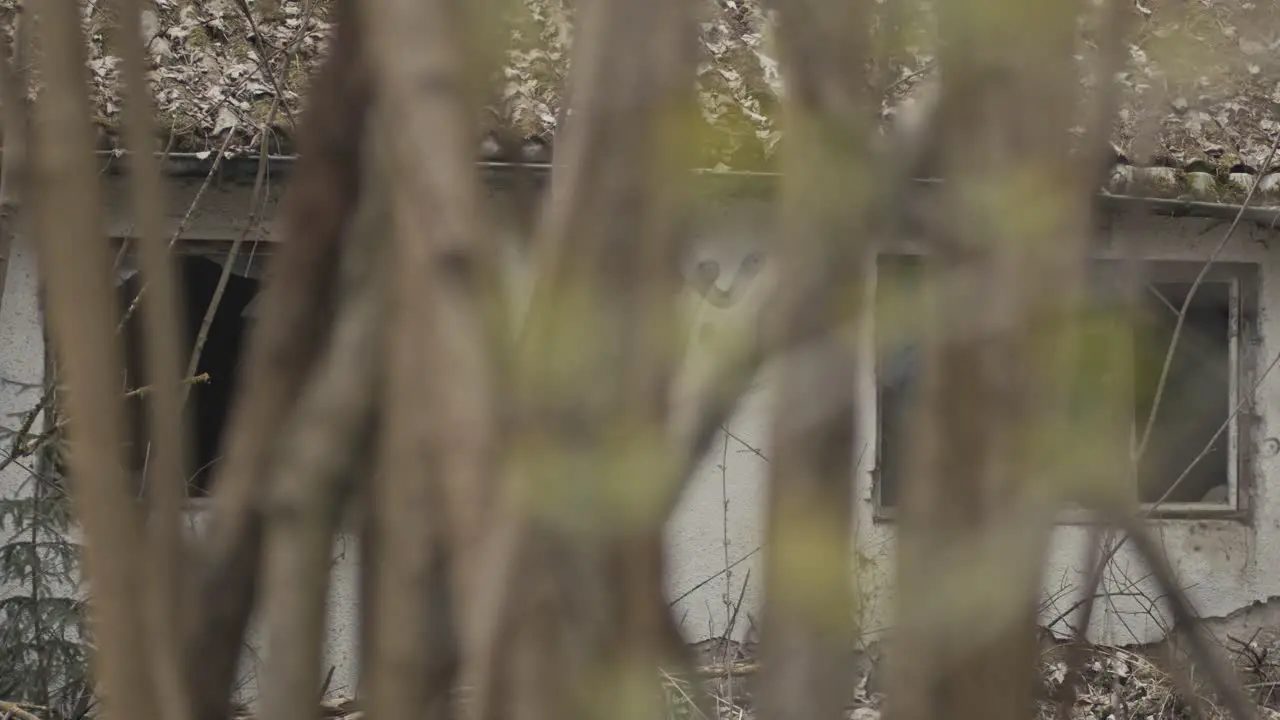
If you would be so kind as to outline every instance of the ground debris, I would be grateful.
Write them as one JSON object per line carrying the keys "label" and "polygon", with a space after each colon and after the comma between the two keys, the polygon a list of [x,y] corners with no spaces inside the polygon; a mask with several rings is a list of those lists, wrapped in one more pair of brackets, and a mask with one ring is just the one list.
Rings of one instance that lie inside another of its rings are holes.
{"label": "ground debris", "polygon": [[[1088,648],[1071,717],[1080,720],[1190,720],[1199,716],[1209,720],[1224,720],[1230,714],[1215,702],[1210,691],[1197,680],[1198,672],[1183,672],[1195,689],[1194,704],[1187,700],[1168,663],[1153,658],[1155,654],[1115,647],[1092,645]],[[669,720],[704,720],[692,701],[696,682],[714,699],[720,717],[714,720],[755,720],[752,690],[760,668],[758,661],[735,650],[730,656],[698,668],[695,678],[679,677],[663,671],[658,675],[666,696]],[[1260,720],[1280,720],[1280,645],[1273,665],[1269,654],[1252,643],[1253,653],[1235,652],[1236,665],[1241,678],[1258,703]],[[1067,672],[1067,645],[1061,644],[1046,649],[1040,660],[1039,720],[1055,720]],[[867,690],[873,667],[850,680],[850,698],[845,715],[846,720],[879,720],[887,698],[883,693]],[[363,720],[364,713],[357,698],[336,695],[320,702],[320,717],[326,720]],[[26,720],[46,720],[51,716],[38,706],[0,702],[4,716]],[[239,706],[230,720],[256,720],[252,711],[246,706]],[[466,692],[459,692],[459,701],[465,703]]]}

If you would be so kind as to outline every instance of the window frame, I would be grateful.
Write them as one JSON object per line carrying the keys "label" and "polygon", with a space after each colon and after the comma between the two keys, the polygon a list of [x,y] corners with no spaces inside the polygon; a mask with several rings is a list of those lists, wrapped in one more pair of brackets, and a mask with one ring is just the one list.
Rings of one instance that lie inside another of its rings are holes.
{"label": "window frame", "polygon": [[[235,243],[225,239],[182,238],[172,245],[170,252],[173,257],[192,256],[203,257],[221,263],[226,259]],[[183,513],[199,515],[213,509],[213,494],[192,494],[189,490],[184,492],[181,506]],[[250,243],[244,243],[238,254],[242,255],[252,252],[254,256],[265,263],[275,250],[275,243],[269,240],[260,240]],[[110,241],[112,251],[118,253],[126,241],[128,245],[125,257],[136,267],[138,261],[137,257],[139,238],[134,237],[111,236]],[[140,472],[129,470],[129,479],[134,482],[134,487],[142,487],[145,481]],[[135,498],[139,503],[145,499],[140,495]]]}
{"label": "window frame", "polygon": [[[1228,282],[1231,286],[1229,352],[1231,371],[1229,379],[1229,408],[1231,415],[1227,430],[1229,463],[1228,486],[1229,503],[1220,504],[1193,502],[1163,503],[1153,510],[1151,502],[1139,506],[1155,520],[1222,520],[1248,522],[1252,515],[1253,488],[1256,481],[1257,421],[1252,394],[1257,382],[1258,356],[1262,337],[1259,325],[1261,276],[1262,266],[1259,262],[1213,261],[1201,282]],[[878,300],[882,261],[922,261],[928,253],[908,250],[877,251],[872,264],[873,288],[870,312],[871,374],[874,401],[875,433],[873,464],[868,473],[871,484],[872,521],[891,522],[897,521],[899,510],[896,506],[885,506],[882,500],[882,471],[884,455],[884,391],[879,344]],[[1144,256],[1136,259],[1143,267],[1144,293],[1152,283],[1194,283],[1207,261]],[[1058,525],[1082,525],[1100,522],[1095,513],[1084,508],[1063,508],[1056,519]],[[1126,261],[1112,256],[1094,256],[1089,259],[1090,265],[1119,267]],[[1131,426],[1136,441],[1138,426],[1136,419]]]}

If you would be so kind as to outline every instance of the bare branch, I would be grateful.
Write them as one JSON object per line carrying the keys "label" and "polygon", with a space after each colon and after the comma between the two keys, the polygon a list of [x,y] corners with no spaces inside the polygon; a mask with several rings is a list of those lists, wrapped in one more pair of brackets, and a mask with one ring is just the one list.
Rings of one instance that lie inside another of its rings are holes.
{"label": "bare branch", "polygon": [[109,247],[105,238],[101,194],[92,160],[93,143],[85,73],[85,45],[77,2],[44,3],[38,29],[45,85],[33,125],[33,155],[30,167],[34,190],[35,227],[40,246],[41,272],[47,283],[47,310],[60,365],[70,386],[66,406],[76,425],[71,435],[70,462],[77,513],[85,534],[84,552],[86,577],[94,589],[92,618],[96,644],[94,668],[102,689],[104,719],[157,714],[148,671],[150,650],[145,641],[141,599],[134,594],[143,586],[141,526],[124,477],[121,453],[124,422],[121,400],[114,386],[122,371],[121,349],[113,331]]}
{"label": "bare branch", "polygon": [[[233,242],[223,262],[223,267],[205,311],[188,360],[186,374],[190,376],[196,373],[211,327],[216,316],[229,281],[233,265],[243,244],[249,235],[259,228],[262,208],[265,203],[264,191],[267,162],[267,144],[264,140],[259,150],[259,163],[250,199],[249,217],[243,229]],[[264,135],[267,131],[265,125],[261,131]],[[186,392],[182,399],[186,400]]]}
{"label": "bare branch", "polygon": [[[479,94],[473,75],[478,54],[476,8],[444,1],[385,0],[363,4],[370,72],[376,83],[380,184],[389,202],[390,245],[383,271],[390,282],[377,470],[370,493],[369,541],[380,550],[366,587],[370,624],[367,628],[370,713],[385,717],[403,717],[424,712],[446,715],[457,666],[450,606],[468,609],[472,556],[488,526],[484,512],[496,486],[499,459],[497,401],[505,331],[496,251],[479,232],[479,182],[471,150],[480,144],[474,123]],[[471,617],[460,617],[464,638]]]}
{"label": "bare branch", "polygon": [[374,418],[379,335],[380,289],[373,273],[385,234],[376,217],[359,220],[344,253],[346,296],[338,314],[332,338],[302,394],[290,423],[281,431],[285,438],[272,472],[265,506],[266,525],[262,609],[268,652],[262,674],[264,716],[281,720],[313,720],[316,687],[320,684],[320,668],[315,659],[322,656],[331,547],[346,498],[351,494],[358,465],[356,454],[367,445]]}
{"label": "bare branch", "polygon": [[[778,399],[772,424],[775,440],[770,464],[769,533],[765,574],[768,597],[762,637],[761,715],[771,718],[841,718],[853,661],[855,592],[850,582],[852,519],[847,480],[855,446],[852,344],[845,338],[832,338],[783,355]],[[773,331],[784,346],[794,347],[823,336],[859,316],[862,259],[866,257],[871,118],[864,77],[848,70],[866,65],[870,5],[852,0],[837,3],[817,1],[780,3],[779,47],[788,82],[784,110],[789,137],[785,152],[780,221],[787,241],[779,246],[783,277]],[[845,399],[838,409],[804,431],[795,431],[818,393]]]}
{"label": "bare branch", "polygon": [[[478,717],[554,717],[566,712],[604,717],[603,699],[627,686],[639,694],[659,659],[673,656],[674,623],[662,597],[660,542],[654,541],[683,482],[667,451],[663,428],[679,342],[675,276],[678,231],[688,193],[682,142],[696,115],[691,92],[694,66],[693,22],[687,2],[604,0],[580,6],[570,82],[573,119],[557,139],[557,156],[565,162],[554,171],[533,247],[539,273],[520,342],[514,389],[515,470],[502,500],[504,506],[484,568],[493,574],[477,587],[486,635],[478,639],[476,693],[487,705],[476,710]],[[592,511],[570,517],[554,503],[530,503],[533,497],[586,499]],[[656,696],[628,693],[629,713],[653,713]],[[538,583],[536,594],[512,592],[526,581]]]}
{"label": "bare branch", "polygon": [[171,258],[162,233],[161,176],[153,151],[153,111],[150,87],[146,82],[141,21],[142,4],[136,0],[117,0],[115,10],[119,20],[114,44],[122,60],[126,141],[133,151],[129,168],[131,207],[138,237],[144,278],[154,288],[144,312],[144,343],[148,381],[156,390],[150,394],[150,454],[145,485],[149,500],[149,556],[148,611],[145,616],[158,707],[166,716],[178,720],[190,720],[191,714],[181,667],[180,603],[182,562],[181,509],[186,487],[186,437],[180,398],[186,385],[180,385],[180,318],[184,311],[184,300],[179,291]]}
{"label": "bare branch", "polygon": [[230,415],[226,450],[213,489],[214,514],[202,556],[190,616],[187,668],[199,720],[223,720],[243,636],[254,600],[262,532],[260,499],[277,430],[287,419],[328,333],[340,244],[359,197],[359,145],[368,101],[351,0],[340,0],[334,8],[336,27],[330,53],[315,79],[299,136],[300,164],[283,200],[281,221],[283,241],[271,260],[259,318],[250,337],[245,359],[245,374]]}
{"label": "bare branch", "polygon": [[[895,718],[919,720],[942,712],[1014,720],[1033,713],[1036,607],[1054,504],[1031,500],[1039,493],[1055,494],[1073,473],[1096,475],[1095,465],[1070,466],[1045,440],[1063,427],[1079,345],[1079,316],[1090,201],[1080,159],[1069,155],[1069,120],[1081,96],[1073,61],[1078,2],[1029,6],[985,0],[940,5],[942,85],[937,114],[943,178],[939,208],[924,269],[925,360],[920,399],[914,413],[916,436],[903,489],[897,563],[899,608],[892,695]],[[982,581],[983,593],[999,592],[1006,599],[981,632],[952,615],[949,646],[924,628],[941,621],[939,608],[922,595],[937,593],[935,558],[974,539],[1006,535],[1019,545],[969,547],[959,568]],[[954,280],[952,292],[940,293],[937,284]],[[1032,504],[1025,509],[1012,499],[1022,496]]]}
{"label": "bare branch", "polygon": [[1186,629],[1193,660],[1198,668],[1206,674],[1214,689],[1237,720],[1252,720],[1257,717],[1256,706],[1248,697],[1230,666],[1218,655],[1216,646],[1212,643],[1184,592],[1177,582],[1175,573],[1161,549],[1141,520],[1122,513],[1111,513],[1109,518],[1130,539],[1151,570],[1170,602],[1176,625]]}

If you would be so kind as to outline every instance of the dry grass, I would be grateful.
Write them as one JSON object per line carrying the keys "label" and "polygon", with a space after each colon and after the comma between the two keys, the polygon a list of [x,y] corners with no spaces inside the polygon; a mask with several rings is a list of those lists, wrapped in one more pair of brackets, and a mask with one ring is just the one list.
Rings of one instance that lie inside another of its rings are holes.
{"label": "dry grass", "polygon": [[[1206,695],[1205,688],[1197,687],[1194,704],[1179,690],[1177,681],[1167,668],[1160,665],[1144,654],[1116,647],[1091,646],[1083,668],[1081,682],[1072,715],[1076,718],[1180,718],[1192,716],[1197,708],[1203,712],[1205,720],[1228,717],[1229,713]],[[1042,699],[1039,704],[1041,718],[1053,718],[1057,710],[1056,701],[1067,669],[1061,646],[1048,651],[1042,656],[1041,673],[1043,685]]]}
{"label": "dry grass", "polygon": [[[1090,647],[1072,717],[1077,719],[1122,720],[1171,720],[1198,717],[1202,720],[1224,720],[1230,713],[1214,701],[1206,687],[1198,683],[1193,705],[1179,689],[1177,680],[1166,667],[1144,653],[1117,647],[1094,645]],[[664,672],[659,677],[667,700],[668,720],[752,720],[756,717],[752,696],[753,680],[760,667],[757,661],[750,659],[730,663],[701,666],[694,680]],[[1046,649],[1040,660],[1039,719],[1054,720],[1057,712],[1057,698],[1066,673],[1065,644]],[[886,698],[884,694],[867,690],[867,676],[853,679],[845,717],[849,720],[879,720]],[[322,716],[328,720],[362,720],[364,714],[357,699],[337,696],[322,703]],[[693,682],[700,682],[716,701],[719,718],[704,719],[693,703]],[[1280,713],[1270,707],[1263,693],[1269,686],[1253,686],[1261,717],[1268,720],[1280,719]],[[251,713],[238,714],[234,720],[255,720]]]}
{"label": "dry grass", "polygon": [[[1088,655],[1072,717],[1077,719],[1124,720],[1176,720],[1197,716],[1203,720],[1224,720],[1230,714],[1213,700],[1208,690],[1197,682],[1195,701],[1190,703],[1167,667],[1141,652],[1116,647],[1095,645],[1088,647]],[[752,699],[753,678],[759,670],[759,663],[750,659],[698,667],[696,680],[664,672],[659,676],[667,702],[667,717],[671,720],[753,720],[756,716]],[[1043,652],[1040,667],[1039,718],[1050,720],[1056,717],[1058,696],[1066,672],[1065,645],[1058,645]],[[882,693],[867,691],[867,676],[854,679],[845,716],[850,720],[879,720],[886,698]],[[358,698],[338,695],[320,702],[321,717],[327,720],[363,720],[365,713]],[[0,719],[39,720],[49,717],[44,707],[0,701]],[[693,702],[693,682],[700,682],[716,701],[719,717],[715,719],[703,718]],[[1250,684],[1262,718],[1276,720],[1280,715],[1269,696],[1273,683]],[[233,715],[233,720],[256,720],[254,714],[244,707]],[[1250,659],[1238,653],[1237,657],[1247,665]],[[465,691],[459,694],[459,702],[466,702]]]}
{"label": "dry grass", "polygon": [[[1110,720],[1168,720],[1197,717],[1207,720],[1218,720],[1229,717],[1229,712],[1215,701],[1204,684],[1193,680],[1196,696],[1190,702],[1167,666],[1157,662],[1144,653],[1117,647],[1093,645],[1089,646],[1072,718]],[[750,679],[759,668],[753,660],[700,668],[701,679],[716,700],[723,720],[743,720],[754,718]],[[1045,650],[1040,663],[1039,719],[1051,720],[1057,716],[1057,701],[1066,672],[1065,644]],[[878,720],[886,700],[885,694],[867,690],[866,675],[855,679],[845,715],[850,720]],[[663,680],[669,703],[668,717],[675,719],[698,718],[688,698],[692,695],[689,680],[664,675]],[[1253,686],[1261,717],[1273,719],[1280,714],[1270,707],[1263,693],[1270,689],[1266,683]],[[729,675],[746,681],[733,683],[737,691],[730,698],[725,695],[725,679]]]}

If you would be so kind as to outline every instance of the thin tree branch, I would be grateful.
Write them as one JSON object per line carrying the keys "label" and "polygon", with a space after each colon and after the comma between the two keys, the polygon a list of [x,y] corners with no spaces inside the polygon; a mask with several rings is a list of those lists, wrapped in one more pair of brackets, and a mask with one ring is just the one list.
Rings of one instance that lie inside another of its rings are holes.
{"label": "thin tree branch", "polygon": [[[244,228],[234,241],[223,261],[223,266],[208,305],[202,318],[187,364],[187,376],[192,376],[196,373],[211,327],[219,309],[230,277],[232,268],[242,246],[248,235],[258,229],[261,220],[262,210],[266,201],[264,192],[267,163],[267,146],[264,140],[260,148],[260,157],[254,185],[250,197],[249,217]],[[260,131],[265,134],[270,118]],[[185,402],[187,395],[185,391],[182,398]],[[269,119],[274,113],[274,106]]]}
{"label": "thin tree branch", "polygon": [[[853,358],[850,343],[837,341],[809,343],[810,352],[787,352],[781,364],[779,394],[771,423],[775,438],[771,459],[765,580],[768,599],[762,632],[761,715],[772,719],[842,718],[857,632],[852,554],[853,520],[847,480],[855,448]],[[782,271],[776,333],[783,345],[797,347],[859,317],[861,294],[856,289],[863,279],[867,214],[872,109],[862,75],[847,71],[867,63],[871,9],[865,1],[779,3],[779,43],[788,89],[783,111],[788,130],[779,221],[787,239],[779,247]],[[844,399],[837,410],[799,432],[816,392]],[[836,382],[818,385],[819,378]]]}
{"label": "thin tree branch", "polygon": [[179,293],[171,256],[162,235],[161,170],[152,150],[154,116],[142,48],[141,3],[136,0],[117,0],[114,7],[118,23],[114,45],[122,60],[123,108],[127,143],[134,151],[129,171],[131,204],[141,252],[143,275],[154,288],[144,314],[144,344],[148,380],[155,388],[150,398],[150,431],[146,486],[149,501],[148,550],[149,562],[146,623],[158,710],[173,720],[192,720],[181,667],[180,582],[182,569],[181,504],[185,497],[186,437],[181,402],[179,347],[184,300]]}
{"label": "thin tree branch", "polygon": [[[192,201],[188,206],[183,217],[168,242],[168,250],[171,252],[183,234],[190,219],[216,175],[234,132],[234,128],[228,132],[223,144]],[[136,311],[143,299],[147,290],[148,285],[144,284],[121,317],[117,327],[117,332],[121,331]],[[124,246],[121,247],[120,257],[124,256]],[[156,173],[160,173],[160,167],[157,162]]]}
{"label": "thin tree branch", "polygon": [[242,380],[231,410],[224,456],[213,484],[213,517],[201,551],[189,615],[186,671],[190,674],[198,720],[223,720],[256,590],[263,528],[260,501],[278,428],[287,420],[327,336],[341,242],[359,199],[360,149],[368,98],[352,0],[339,0],[334,9],[335,30],[329,53],[314,80],[299,135],[300,165],[281,202],[282,244],[270,261],[257,322],[249,337]]}
{"label": "thin tree branch", "polygon": [[[661,528],[684,480],[663,436],[680,329],[676,309],[677,233],[687,209],[682,132],[697,120],[691,91],[696,47],[689,5],[678,1],[605,0],[580,7],[570,78],[573,119],[556,142],[558,159],[533,243],[538,275],[521,335],[514,375],[513,443],[518,449],[481,568],[486,574],[473,594],[485,633],[475,640],[474,658],[477,718],[529,718],[575,714],[604,717],[604,698],[629,687],[627,713],[654,713],[659,697],[643,693],[645,674],[666,657],[684,665],[683,645],[662,594]],[[593,509],[569,519],[556,498],[581,497]],[[536,583],[537,592],[520,592],[526,583]],[[533,497],[548,497],[548,503],[530,504]]]}
{"label": "thin tree branch", "polygon": [[[494,21],[466,5],[439,0],[365,2],[363,24],[371,77],[375,79],[379,184],[388,201],[390,242],[383,271],[390,284],[382,373],[384,377],[377,469],[371,489],[369,536],[378,556],[366,586],[373,622],[367,628],[370,714],[391,717],[419,714],[450,716],[449,692],[457,674],[457,631],[468,644],[473,558],[490,525],[486,516],[498,475],[498,396],[505,332],[496,251],[478,227],[480,185],[470,151],[479,143],[473,126],[480,93],[474,78],[479,50],[477,23]],[[455,621],[452,607],[463,613]]]}
{"label": "thin tree branch", "polygon": [[33,125],[32,173],[36,232],[40,245],[41,272],[47,283],[47,311],[62,372],[71,388],[66,407],[81,429],[72,436],[70,460],[77,513],[85,534],[84,553],[86,576],[93,589],[94,670],[103,694],[102,718],[156,715],[140,599],[134,595],[142,584],[141,525],[125,482],[120,453],[124,420],[116,383],[121,371],[121,349],[113,331],[109,251],[103,231],[102,197],[92,162],[92,135],[85,75],[85,45],[77,2],[44,3],[38,28],[44,85]]}
{"label": "thin tree branch", "polygon": [[350,495],[358,468],[357,453],[367,446],[376,406],[380,302],[376,255],[385,239],[377,216],[356,222],[357,229],[346,249],[346,290],[330,343],[298,401],[294,415],[282,433],[285,437],[271,476],[265,510],[263,620],[269,651],[262,671],[264,716],[281,720],[313,720],[314,697],[321,678],[316,659],[323,654],[326,604],[332,543],[346,498]]}
{"label": "thin tree branch", "polygon": [[1134,544],[1136,549],[1146,562],[1170,603],[1176,625],[1187,628],[1187,638],[1192,661],[1207,677],[1214,690],[1237,720],[1254,720],[1257,716],[1255,704],[1250,700],[1230,666],[1220,657],[1185,593],[1177,582],[1176,575],[1160,547],[1141,520],[1122,512],[1111,512],[1109,518]]}
{"label": "thin tree branch", "polygon": [[[1134,455],[1134,465],[1140,463],[1145,453],[1164,394],[1168,376],[1186,318],[1196,293],[1219,255],[1233,236],[1254,196],[1262,175],[1255,176],[1233,220],[1193,281],[1187,295],[1182,304],[1163,362],[1149,414]],[[1280,132],[1277,132],[1263,166],[1270,167],[1280,148]]]}
{"label": "thin tree branch", "polygon": [[[263,35],[260,30],[250,8],[245,0],[236,0],[236,4],[249,25],[253,38],[253,44],[259,63],[259,68],[262,74],[271,85],[275,95],[274,106],[282,106],[290,124],[296,127],[297,123],[287,105],[281,105],[285,96],[279,80],[271,70],[268,60],[268,54],[264,46]],[[265,148],[265,134],[264,132],[263,155],[267,154]],[[301,33],[306,27],[305,23],[298,29]]]}

